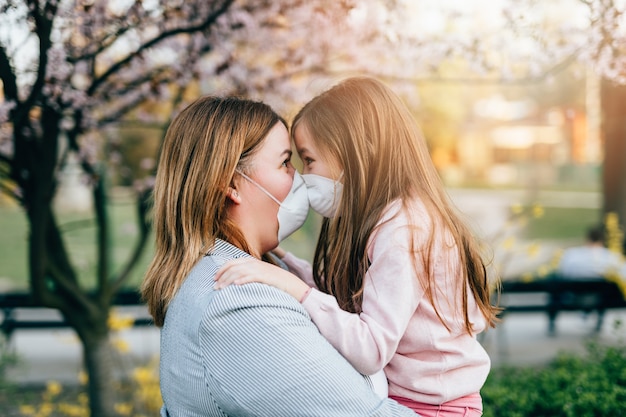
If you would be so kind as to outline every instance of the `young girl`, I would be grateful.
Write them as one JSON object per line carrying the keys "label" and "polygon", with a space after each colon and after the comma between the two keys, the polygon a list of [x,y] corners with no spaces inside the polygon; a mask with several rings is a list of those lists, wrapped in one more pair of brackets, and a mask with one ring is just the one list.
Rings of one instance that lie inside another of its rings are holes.
{"label": "young girl", "polygon": [[496,322],[497,309],[491,305],[486,273],[476,241],[452,206],[430,158],[424,138],[406,106],[389,88],[375,79],[358,77],[346,80],[310,101],[297,115],[292,126],[292,138],[304,164],[303,177],[308,189],[311,206],[324,216],[312,271],[290,254],[283,254],[283,260],[301,279],[285,271],[279,274],[269,265],[247,260],[230,262],[217,274],[218,288],[234,283],[263,282],[283,289],[300,301],[324,336],[362,374],[372,374],[384,368],[390,396],[423,416],[481,416],[482,402],[479,392],[489,372],[490,359],[475,336]]}

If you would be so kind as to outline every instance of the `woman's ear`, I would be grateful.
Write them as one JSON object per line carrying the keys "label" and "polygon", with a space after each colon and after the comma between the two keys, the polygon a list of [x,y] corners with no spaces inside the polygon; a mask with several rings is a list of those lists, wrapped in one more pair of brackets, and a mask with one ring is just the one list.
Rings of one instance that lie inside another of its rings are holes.
{"label": "woman's ear", "polygon": [[228,187],[227,196],[234,204],[240,204],[241,202],[241,198],[238,193],[237,190],[232,187]]}

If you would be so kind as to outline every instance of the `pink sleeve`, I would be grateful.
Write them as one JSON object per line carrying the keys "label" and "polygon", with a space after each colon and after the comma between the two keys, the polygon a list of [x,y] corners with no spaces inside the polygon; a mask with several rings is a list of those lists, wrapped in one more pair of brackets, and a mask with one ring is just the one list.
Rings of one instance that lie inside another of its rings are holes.
{"label": "pink sleeve", "polygon": [[308,285],[313,288],[317,288],[313,278],[312,269],[311,264],[307,261],[303,259],[297,257],[290,252],[286,252],[286,253],[281,259],[287,266],[291,272],[297,276]]}
{"label": "pink sleeve", "polygon": [[[340,353],[361,373],[370,375],[384,368],[395,353],[423,295],[423,291],[416,276],[408,243],[417,233],[414,225],[409,226],[406,215],[402,213],[387,222],[383,222],[371,237],[368,252],[371,263],[365,278],[362,311],[359,315],[342,310],[334,297],[314,289],[308,295],[302,304],[309,313],[319,330]],[[418,269],[423,263],[420,258],[417,263]],[[427,235],[427,232],[419,231],[419,235]]]}

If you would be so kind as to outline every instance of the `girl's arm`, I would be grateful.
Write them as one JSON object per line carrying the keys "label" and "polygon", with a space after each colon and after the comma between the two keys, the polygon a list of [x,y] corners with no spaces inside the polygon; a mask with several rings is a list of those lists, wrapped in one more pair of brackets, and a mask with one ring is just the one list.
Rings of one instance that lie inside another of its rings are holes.
{"label": "girl's arm", "polygon": [[283,250],[283,255],[278,257],[286,264],[289,269],[289,271],[296,275],[308,285],[311,287],[317,288],[313,278],[312,268],[311,264],[307,261],[303,259],[297,257],[290,252],[284,252]]}
{"label": "girl's arm", "polygon": [[286,292],[301,303],[312,288],[295,275],[290,272],[269,263],[261,261],[255,258],[250,258],[246,257],[232,260],[225,263],[215,275],[215,289],[220,289],[232,284],[241,285],[254,282],[262,283],[273,286]]}
{"label": "girl's arm", "polygon": [[[384,368],[397,351],[400,342],[424,295],[418,276],[423,273],[423,259],[410,250],[411,246],[410,242],[414,236],[428,236],[428,224],[423,224],[417,231],[415,226],[408,222],[407,217],[402,213],[390,220],[386,215],[370,239],[368,253],[371,263],[364,280],[362,310],[359,314],[347,312],[341,309],[334,297],[316,290],[311,290],[302,303],[323,335],[359,372],[370,375]],[[416,241],[413,249],[418,251],[424,242]]]}
{"label": "girl's arm", "polygon": [[272,253],[288,266],[289,271],[296,275],[311,287],[317,288],[313,278],[312,267],[310,263],[304,259],[298,257],[291,253],[286,251],[279,246],[272,250]]}

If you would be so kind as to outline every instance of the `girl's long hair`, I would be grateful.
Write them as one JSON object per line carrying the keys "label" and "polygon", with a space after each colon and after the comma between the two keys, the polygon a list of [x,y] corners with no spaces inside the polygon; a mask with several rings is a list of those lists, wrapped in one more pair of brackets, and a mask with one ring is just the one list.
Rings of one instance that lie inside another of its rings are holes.
{"label": "girl's long hair", "polygon": [[250,251],[243,235],[237,225],[227,217],[228,193],[236,169],[249,172],[250,160],[269,132],[276,124],[285,122],[270,107],[263,103],[232,97],[204,97],[197,100],[182,111],[172,122],[167,131],[159,159],[153,195],[154,207],[154,226],[156,242],[155,254],[141,285],[141,293],[157,326],[163,326],[166,309],[184,280],[194,266],[212,247],[217,238],[228,241],[246,252]]}
{"label": "girl's long hair", "polygon": [[406,203],[417,196],[424,204],[432,220],[428,247],[422,252],[427,275],[418,277],[440,320],[449,329],[436,305],[437,284],[432,273],[431,256],[436,234],[447,230],[454,240],[463,268],[459,280],[458,305],[462,307],[464,329],[473,334],[468,312],[469,288],[488,324],[494,327],[498,309],[491,305],[487,275],[476,239],[455,210],[433,164],[421,131],[407,108],[399,97],[380,81],[365,77],[356,77],[345,80],[307,103],[295,117],[291,129],[292,137],[298,125],[307,130],[325,160],[338,161],[343,169],[343,192],[337,215],[333,218],[323,220],[314,258],[313,272],[316,283],[320,289],[335,296],[342,308],[354,312],[360,312],[365,275],[369,265],[367,250],[368,241],[385,210],[392,201],[401,200],[406,210]]}

